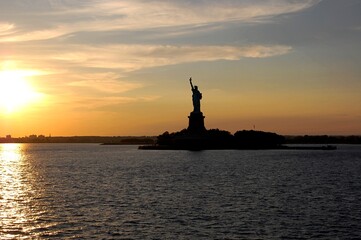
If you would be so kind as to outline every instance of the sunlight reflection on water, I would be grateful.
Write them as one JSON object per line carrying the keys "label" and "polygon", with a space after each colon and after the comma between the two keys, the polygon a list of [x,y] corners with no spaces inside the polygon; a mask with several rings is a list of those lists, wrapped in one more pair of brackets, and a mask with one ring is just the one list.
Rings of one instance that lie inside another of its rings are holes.
{"label": "sunlight reflection on water", "polygon": [[[41,193],[35,189],[33,184],[36,180],[36,173],[33,169],[29,172],[30,165],[25,153],[27,145],[17,144],[1,144],[0,149],[0,219],[1,239],[28,238],[35,229],[46,227],[45,223],[37,220],[39,214],[45,212],[38,208],[44,208],[40,205],[35,203],[37,199],[41,198]],[[36,237],[36,234],[31,235]]]}
{"label": "sunlight reflection on water", "polygon": [[15,234],[24,230],[19,228],[19,224],[27,222],[27,214],[29,211],[28,206],[23,204],[24,201],[28,201],[26,192],[28,187],[22,175],[25,159],[23,158],[22,151],[22,146],[18,144],[4,144],[0,146],[0,161],[1,165],[0,172],[0,182],[1,186],[0,191],[1,195],[0,204],[1,214],[0,212],[2,228],[6,230],[6,235],[2,238],[11,238]]}

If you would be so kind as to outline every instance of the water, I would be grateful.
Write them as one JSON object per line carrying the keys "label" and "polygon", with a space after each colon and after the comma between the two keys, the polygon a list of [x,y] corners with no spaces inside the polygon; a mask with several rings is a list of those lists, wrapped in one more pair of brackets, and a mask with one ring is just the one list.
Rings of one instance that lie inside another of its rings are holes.
{"label": "water", "polygon": [[7,239],[275,239],[359,239],[361,235],[361,146],[340,146],[338,151],[300,151],[294,150],[238,151],[229,150],[192,152],[186,151],[141,151],[135,146],[102,146],[94,144],[0,144],[0,239]]}

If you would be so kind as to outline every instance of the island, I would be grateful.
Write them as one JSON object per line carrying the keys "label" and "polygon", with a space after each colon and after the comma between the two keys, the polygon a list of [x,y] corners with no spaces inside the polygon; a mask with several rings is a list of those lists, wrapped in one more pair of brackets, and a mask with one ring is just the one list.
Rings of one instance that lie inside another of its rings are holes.
{"label": "island", "polygon": [[205,117],[201,110],[201,104],[202,94],[198,88],[198,86],[193,86],[192,78],[189,79],[192,93],[193,110],[188,117],[188,127],[180,131],[171,133],[167,131],[157,137],[155,144],[139,146],[139,149],[146,150],[200,150],[223,149],[316,149],[331,150],[336,149],[336,147],[327,145],[327,146],[292,147],[284,145],[286,142],[286,138],[278,134],[270,132],[250,130],[242,130],[238,131],[233,135],[228,131],[217,129],[206,129],[204,122]]}

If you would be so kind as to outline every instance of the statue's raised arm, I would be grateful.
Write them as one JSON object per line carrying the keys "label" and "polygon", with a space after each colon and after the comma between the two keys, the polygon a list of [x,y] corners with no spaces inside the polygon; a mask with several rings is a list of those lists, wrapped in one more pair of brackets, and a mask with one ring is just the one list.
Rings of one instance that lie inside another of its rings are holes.
{"label": "statue's raised arm", "polygon": [[190,79],[189,79],[192,90],[194,89],[192,82],[192,78],[190,76]]}

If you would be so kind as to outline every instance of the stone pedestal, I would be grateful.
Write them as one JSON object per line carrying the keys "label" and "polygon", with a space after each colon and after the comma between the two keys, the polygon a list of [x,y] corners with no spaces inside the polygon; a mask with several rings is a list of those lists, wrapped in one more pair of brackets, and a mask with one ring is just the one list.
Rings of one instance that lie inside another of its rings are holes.
{"label": "stone pedestal", "polygon": [[190,115],[189,117],[188,115],[189,121],[188,131],[193,132],[201,132],[206,131],[206,129],[204,125],[204,117],[202,112],[191,112]]}

